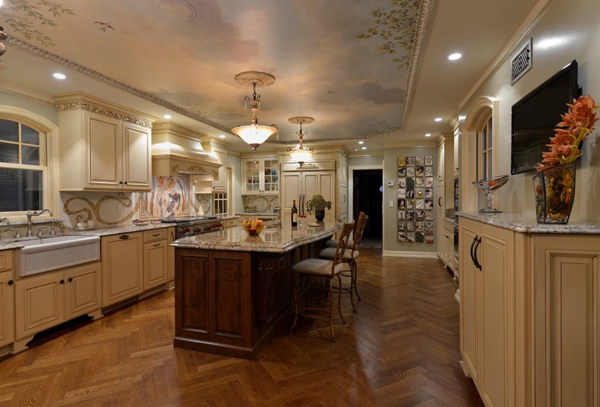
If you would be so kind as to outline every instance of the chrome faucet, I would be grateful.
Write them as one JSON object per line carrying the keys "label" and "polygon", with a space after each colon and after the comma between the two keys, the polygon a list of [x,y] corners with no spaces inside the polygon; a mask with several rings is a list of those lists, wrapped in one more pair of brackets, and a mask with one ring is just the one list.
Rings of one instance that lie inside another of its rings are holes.
{"label": "chrome faucet", "polygon": [[32,235],[32,217],[35,216],[41,216],[42,214],[47,212],[50,216],[53,216],[53,214],[50,210],[46,209],[41,210],[43,211],[36,212],[38,211],[34,211],[32,212],[31,210],[26,213],[27,219],[27,226],[26,237],[31,237]]}

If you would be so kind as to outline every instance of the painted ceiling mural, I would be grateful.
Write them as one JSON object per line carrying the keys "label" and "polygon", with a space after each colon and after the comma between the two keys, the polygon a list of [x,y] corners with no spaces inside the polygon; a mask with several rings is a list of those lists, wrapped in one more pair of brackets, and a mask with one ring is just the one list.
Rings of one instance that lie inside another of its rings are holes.
{"label": "painted ceiling mural", "polygon": [[[16,43],[22,41],[69,60],[180,107],[192,117],[206,119],[224,130],[250,122],[251,114],[244,109],[243,97],[252,91],[235,83],[234,76],[241,71],[256,70],[272,73],[276,78],[275,85],[261,90],[260,124],[278,124],[282,140],[293,141],[297,127],[287,122],[289,116],[311,115],[317,120],[309,128],[309,139],[344,139],[376,135],[400,129],[417,29],[424,0],[253,0],[5,0],[0,12],[0,24]],[[5,61],[10,64],[10,55],[6,53]]]}

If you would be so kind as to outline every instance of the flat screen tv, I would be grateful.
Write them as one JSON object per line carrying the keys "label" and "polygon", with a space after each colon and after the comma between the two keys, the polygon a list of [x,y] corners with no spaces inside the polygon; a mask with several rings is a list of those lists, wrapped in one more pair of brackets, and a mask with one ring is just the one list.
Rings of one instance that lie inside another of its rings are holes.
{"label": "flat screen tv", "polygon": [[540,162],[542,152],[548,151],[549,138],[553,136],[555,127],[561,120],[561,115],[567,112],[566,104],[570,103],[580,95],[577,78],[578,74],[578,63],[574,61],[523,98],[512,107],[512,138],[511,161],[511,174],[516,174],[534,171],[536,163]]}

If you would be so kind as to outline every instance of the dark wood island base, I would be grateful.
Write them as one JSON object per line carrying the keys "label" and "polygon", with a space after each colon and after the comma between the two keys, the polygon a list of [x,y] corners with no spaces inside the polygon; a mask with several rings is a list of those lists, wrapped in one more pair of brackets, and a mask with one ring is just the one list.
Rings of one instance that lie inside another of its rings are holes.
{"label": "dark wood island base", "polygon": [[[241,251],[240,247],[230,250],[209,249],[182,247],[176,243],[175,313],[176,319],[174,347],[239,358],[252,359],[257,356],[273,332],[275,327],[289,312],[292,302],[293,279],[291,269],[295,263],[308,258],[318,257],[324,240],[329,239],[338,229],[323,227],[319,236],[313,236],[304,243],[295,238],[297,246],[284,252],[261,252],[259,243],[250,251]],[[201,239],[205,239],[212,234],[202,235]]]}

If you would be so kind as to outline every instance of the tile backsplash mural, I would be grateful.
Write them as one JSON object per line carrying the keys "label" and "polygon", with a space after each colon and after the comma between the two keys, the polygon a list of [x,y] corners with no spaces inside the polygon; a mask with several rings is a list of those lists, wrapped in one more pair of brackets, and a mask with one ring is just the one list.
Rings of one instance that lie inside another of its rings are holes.
{"label": "tile backsplash mural", "polygon": [[279,205],[279,196],[257,195],[243,195],[242,199],[244,207],[244,212],[257,212],[261,213],[268,212],[272,212],[274,207]]}
{"label": "tile backsplash mural", "polygon": [[201,204],[206,215],[210,215],[212,211],[212,194],[192,194],[190,176],[167,176],[153,177],[153,188],[150,192],[140,193],[108,192],[61,192],[62,213],[66,226],[74,228],[78,222],[86,222],[91,219],[97,227],[113,226],[130,223],[135,219],[170,219],[175,217],[196,215]]}

